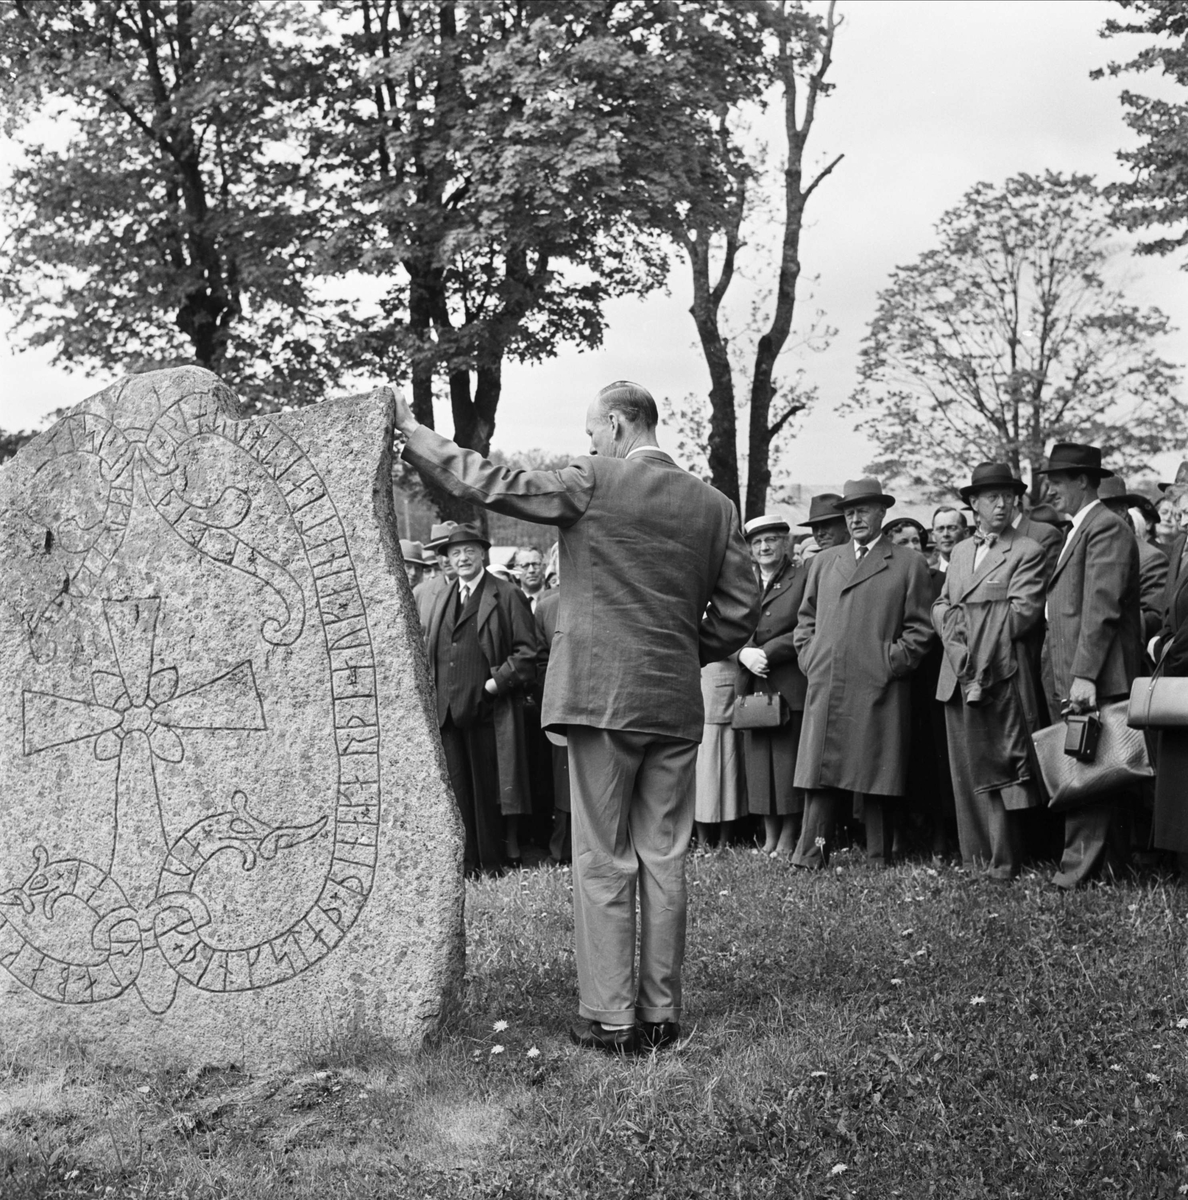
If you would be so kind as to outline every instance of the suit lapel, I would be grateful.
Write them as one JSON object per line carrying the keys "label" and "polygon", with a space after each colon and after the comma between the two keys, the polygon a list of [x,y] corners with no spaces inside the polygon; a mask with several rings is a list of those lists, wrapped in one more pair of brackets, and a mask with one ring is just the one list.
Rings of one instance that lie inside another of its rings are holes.
{"label": "suit lapel", "polygon": [[457,582],[455,581],[440,591],[435,598],[429,619],[426,640],[432,660],[433,649],[440,635],[441,629],[447,615],[452,613],[451,605],[455,605],[457,597]]}
{"label": "suit lapel", "polygon": [[794,565],[790,559],[785,558],[783,564],[764,589],[762,598],[765,603],[768,600],[777,586],[782,584],[790,575]]}
{"label": "suit lapel", "polygon": [[[893,556],[891,545],[884,539],[880,539],[880,543],[865,555],[861,562],[856,562],[856,567],[845,588],[853,587],[887,568],[887,564]],[[850,553],[856,558],[856,552],[851,544]]]}
{"label": "suit lapel", "polygon": [[975,569],[971,567],[971,572],[967,584],[962,590],[962,599],[980,583],[990,573],[1002,565],[1007,560],[1012,539],[1000,537],[995,545],[989,548],[980,565]]}
{"label": "suit lapel", "polygon": [[1053,581],[1061,571],[1070,558],[1073,548],[1083,535],[1086,530],[1093,522],[1097,520],[1098,508],[1095,508],[1087,514],[1073,533],[1066,539],[1053,574]]}
{"label": "suit lapel", "polygon": [[484,625],[496,608],[496,591],[490,580],[483,576],[478,605],[477,622],[479,629]]}

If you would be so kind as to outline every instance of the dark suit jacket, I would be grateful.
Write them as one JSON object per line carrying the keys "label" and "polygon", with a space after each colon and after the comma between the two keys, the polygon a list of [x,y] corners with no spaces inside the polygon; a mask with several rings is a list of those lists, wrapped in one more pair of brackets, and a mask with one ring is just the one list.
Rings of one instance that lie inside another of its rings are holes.
{"label": "dark suit jacket", "polygon": [[1040,545],[1044,557],[1045,573],[1045,581],[1050,581],[1056,567],[1064,542],[1064,532],[1059,528],[1046,522],[1032,519],[1029,515],[1024,514],[1015,530],[1016,534],[1030,539]]}
{"label": "dark suit jacket", "polygon": [[1165,615],[1169,610],[1181,576],[1182,561],[1185,544],[1188,539],[1188,530],[1177,535],[1172,541],[1166,552],[1169,565],[1166,587],[1162,608]]}
{"label": "dark suit jacket", "polygon": [[911,676],[934,640],[929,611],[933,588],[926,560],[918,551],[895,546],[883,535],[860,564],[851,542],[820,552],[810,564],[794,637],[808,689],[794,785],[810,789],[830,787],[878,795],[904,794],[909,754]]}
{"label": "dark suit jacket", "polygon": [[1077,530],[1070,534],[1049,587],[1047,602],[1048,629],[1044,652],[1050,663],[1056,698],[1067,697],[1074,677],[1094,681],[1100,698],[1127,694],[1141,662],[1141,624],[1138,544],[1130,525],[1098,503],[1088,513]]}
{"label": "dark suit jacket", "polygon": [[1142,616],[1142,635],[1144,644],[1162,628],[1168,595],[1169,561],[1164,552],[1149,542],[1138,540],[1140,559],[1140,604]]}
{"label": "dark suit jacket", "polygon": [[[497,689],[494,699],[494,718],[501,802],[504,813],[528,811],[529,785],[523,712],[524,689],[531,686],[536,676],[537,642],[533,617],[526,600],[516,586],[486,572],[477,612],[478,638],[482,653]],[[456,580],[434,596],[426,633],[430,671],[435,687],[442,686],[437,677],[435,647],[447,612],[457,603],[458,589]]]}
{"label": "dark suit jacket", "polygon": [[762,608],[758,626],[746,645],[761,648],[766,653],[770,670],[765,681],[740,665],[737,680],[738,694],[743,695],[772,688],[779,692],[791,711],[803,711],[807,689],[807,681],[799,667],[793,637],[807,578],[807,569],[798,567],[786,557],[762,594]]}
{"label": "dark suit jacket", "polygon": [[[1046,565],[1043,550],[1039,544],[1008,527],[974,570],[978,542],[971,539],[957,544],[940,595],[931,608],[933,624],[945,647],[935,698],[945,703],[953,699],[960,684],[955,664],[961,664],[965,678],[975,676],[980,665],[987,670],[987,680],[995,683],[1010,677],[1027,662],[1014,645],[1035,630],[1040,624],[1044,606]],[[945,633],[945,614],[957,606],[964,610],[964,637]]]}
{"label": "dark suit jacket", "polygon": [[734,506],[719,492],[697,479],[657,448],[647,448],[624,459],[589,455],[558,471],[513,470],[491,463],[422,426],[408,439],[403,456],[449,493],[499,512],[559,528],[560,617],[551,652],[542,716],[544,727],[578,725],[670,736],[700,742],[704,723],[699,666],[727,657],[746,643],[758,618],[759,593]]}

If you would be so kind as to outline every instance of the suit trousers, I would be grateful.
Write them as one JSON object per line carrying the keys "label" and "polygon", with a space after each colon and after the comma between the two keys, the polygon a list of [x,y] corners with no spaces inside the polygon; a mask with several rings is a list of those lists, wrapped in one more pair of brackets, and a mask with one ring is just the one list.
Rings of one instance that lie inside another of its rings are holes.
{"label": "suit trousers", "polygon": [[[611,1024],[679,1020],[687,912],[685,859],[694,821],[696,742],[655,734],[570,725],[567,730],[571,789],[575,941],[581,1017]],[[637,983],[635,959],[637,890],[639,898],[639,966]]]}
{"label": "suit trousers", "polygon": [[499,800],[499,774],[494,723],[489,718],[460,729],[448,715],[440,733],[447,767],[464,828],[464,866],[468,873],[480,869],[491,871],[499,869],[505,862],[505,828]]}
{"label": "suit trousers", "polygon": [[971,740],[984,733],[979,727],[977,710],[969,710],[958,693],[957,699],[944,705],[960,849],[963,863],[967,869],[980,869],[993,879],[1014,879],[1021,869],[1023,853],[1020,821],[1017,812],[1006,810],[1000,789],[976,792],[973,763],[969,751]]}
{"label": "suit trousers", "polygon": [[855,793],[836,788],[820,788],[806,791],[806,800],[801,834],[791,861],[797,867],[822,868],[828,865],[830,851],[833,845],[838,804],[849,802],[853,805],[854,815],[864,822],[867,860],[875,865],[887,865],[892,861],[896,826],[901,813],[901,797]]}

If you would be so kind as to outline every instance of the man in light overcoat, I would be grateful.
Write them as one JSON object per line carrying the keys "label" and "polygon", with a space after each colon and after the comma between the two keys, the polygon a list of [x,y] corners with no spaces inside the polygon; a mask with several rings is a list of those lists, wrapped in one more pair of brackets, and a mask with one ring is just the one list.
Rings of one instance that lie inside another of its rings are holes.
{"label": "man in light overcoat", "polygon": [[1042,546],[1017,532],[1011,524],[1017,499],[1027,488],[1005,464],[983,463],[974,469],[971,484],[960,493],[976,514],[975,538],[956,544],[940,596],[932,607],[932,619],[944,649],[936,696],[944,706],[960,848],[964,865],[996,882],[1008,882],[1017,876],[1022,866],[1022,840],[1018,812],[1043,803],[1033,768],[1029,737],[1039,727],[1038,682],[1033,673],[1035,658],[1029,644],[1041,637],[1047,570]]}
{"label": "man in light overcoat", "polygon": [[934,639],[929,612],[934,591],[924,555],[892,543],[881,532],[886,509],[895,503],[875,478],[847,482],[837,507],[845,513],[852,541],[818,553],[810,565],[794,638],[801,669],[807,678],[807,697],[794,783],[808,792],[801,835],[792,862],[801,867],[823,867],[828,861],[838,803],[852,794],[856,812],[865,822],[868,858],[882,864],[891,859],[893,802],[904,795],[910,735],[910,678]]}
{"label": "man in light overcoat", "polygon": [[[521,519],[559,527],[560,617],[551,648],[541,726],[567,733],[571,783],[575,938],[581,1021],[570,1030],[578,1045],[622,1053],[670,1044],[678,1037],[686,921],[685,859],[694,817],[694,768],[704,722],[699,669],[742,648],[756,625],[760,597],[734,504],[675,463],[656,443],[657,408],[651,395],[640,386],[622,381],[605,387],[586,412],[591,454],[558,471],[501,468],[418,424],[405,400],[396,398],[396,424],[407,440],[403,455],[427,477],[457,497]],[[635,967],[637,891],[640,929],[638,976]]]}
{"label": "man in light overcoat", "polygon": [[[1055,506],[1073,521],[1049,586],[1046,603],[1047,631],[1043,654],[1044,683],[1054,721],[1065,707],[1075,712],[1091,711],[1110,701],[1127,697],[1141,662],[1141,627],[1139,553],[1132,526],[1101,505],[1097,494],[1099,482],[1113,473],[1102,468],[1099,448],[1066,442],[1055,446],[1044,473],[1048,475]],[[1124,855],[1120,827],[1115,823],[1125,796],[1111,795],[1065,813],[1064,854],[1053,882],[1063,889],[1076,887],[1112,857],[1120,867]]]}

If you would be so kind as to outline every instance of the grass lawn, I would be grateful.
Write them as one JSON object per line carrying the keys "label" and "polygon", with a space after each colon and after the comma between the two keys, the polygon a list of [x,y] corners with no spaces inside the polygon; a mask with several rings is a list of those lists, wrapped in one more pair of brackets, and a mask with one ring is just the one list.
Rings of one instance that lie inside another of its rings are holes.
{"label": "grass lawn", "polygon": [[1187,893],[1159,880],[1095,887],[1071,896],[1043,889],[1037,874],[1008,889],[970,882],[954,869],[909,865],[876,874],[844,852],[838,869],[812,877],[743,850],[690,858],[691,913],[683,1041],[679,1049],[628,1062],[577,1050],[566,1039],[576,1008],[568,873],[546,869],[470,886],[466,1017],[433,1048],[410,1058],[370,1045],[339,1045],[299,1072],[258,1078],[235,1070],[133,1072],[99,1067],[69,1048],[26,1049],[4,1042],[0,1014],[0,1198],[93,1196],[330,1200],[334,1197],[780,1197],[1155,1197],[1188,1195],[1188,989],[1185,974]]}

